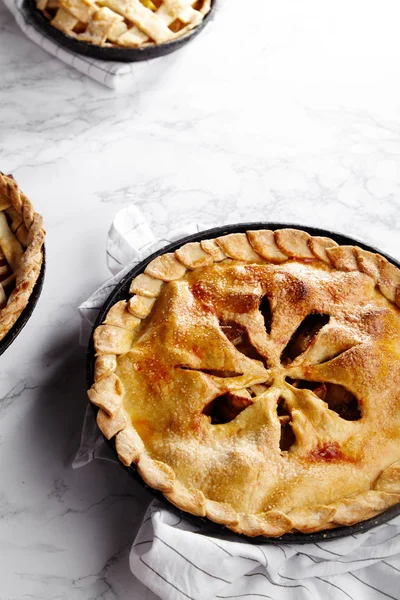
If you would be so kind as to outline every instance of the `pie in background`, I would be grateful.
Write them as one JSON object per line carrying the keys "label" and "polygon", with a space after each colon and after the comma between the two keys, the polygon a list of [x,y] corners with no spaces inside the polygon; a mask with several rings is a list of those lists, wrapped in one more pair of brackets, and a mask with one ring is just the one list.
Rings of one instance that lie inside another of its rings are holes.
{"label": "pie in background", "polygon": [[21,191],[12,177],[0,174],[0,340],[2,340],[15,323],[27,305],[41,269],[43,258],[44,231],[42,225],[42,217],[35,212],[30,201]]}
{"label": "pie in background", "polygon": [[173,41],[189,33],[201,23],[211,7],[211,0],[36,0],[36,6],[46,17],[54,27],[77,40],[90,43],[98,46],[130,48],[142,48]]}
{"label": "pie in background", "polygon": [[131,283],[129,300],[116,302],[94,333],[95,371],[89,398],[98,407],[97,422],[105,437],[115,439],[117,453],[124,465],[135,465],[142,479],[180,509],[210,519],[246,536],[278,536],[291,532],[314,532],[357,523],[370,518],[400,502],[400,271],[383,257],[354,246],[340,246],[329,238],[313,236],[299,229],[247,231],[184,245],[174,252],[158,256]]}

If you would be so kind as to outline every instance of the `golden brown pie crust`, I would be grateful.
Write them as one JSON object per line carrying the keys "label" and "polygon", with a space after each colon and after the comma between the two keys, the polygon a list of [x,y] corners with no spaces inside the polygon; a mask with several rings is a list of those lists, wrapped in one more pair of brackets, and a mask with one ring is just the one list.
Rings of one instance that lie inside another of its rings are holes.
{"label": "golden brown pie crust", "polygon": [[43,259],[43,253],[44,231],[42,225],[42,217],[35,212],[29,199],[21,192],[13,178],[0,173],[0,253],[1,265],[0,270],[4,270],[4,276],[0,278],[1,301],[0,306],[0,341],[4,337],[15,323],[28,303],[31,294],[39,275]]}
{"label": "golden brown pie crust", "polygon": [[88,398],[99,407],[97,422],[106,438],[116,437],[117,454],[125,465],[135,464],[144,481],[182,510],[208,518],[246,535],[278,536],[290,532],[313,532],[356,523],[372,517],[400,501],[400,271],[383,257],[352,246],[339,246],[332,240],[291,228],[274,231],[260,230],[187,244],[173,253],[156,257],[131,284],[131,300],[116,302],[94,334],[96,361],[94,382]]}
{"label": "golden brown pie crust", "polygon": [[200,25],[211,6],[211,0],[36,0],[36,5],[53,26],[67,35],[81,41],[104,47],[141,48],[170,42],[184,36]]}

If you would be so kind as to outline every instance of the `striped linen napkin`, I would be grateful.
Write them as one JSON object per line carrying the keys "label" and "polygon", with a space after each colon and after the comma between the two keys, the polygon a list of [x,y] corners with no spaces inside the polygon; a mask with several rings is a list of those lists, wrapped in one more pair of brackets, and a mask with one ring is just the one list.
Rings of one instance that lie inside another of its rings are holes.
{"label": "striped linen napkin", "polygon": [[[317,543],[297,544],[253,544],[228,531],[217,535],[214,530],[201,523],[195,525],[193,521],[177,514],[158,501],[152,501],[133,542],[130,554],[130,567],[134,575],[163,600],[204,600],[244,598],[264,598],[272,600],[347,600],[359,600],[400,599],[400,516],[368,532],[349,536],[342,539]],[[114,276],[79,307],[82,320],[81,343],[86,344],[96,316],[108,294],[125,273],[154,251],[179,238],[203,229],[200,224],[193,224],[160,240],[156,240],[140,211],[133,205],[118,212],[110,229],[107,244],[107,263]],[[85,465],[94,458],[115,460],[99,432],[91,410],[87,410],[82,435],[81,444],[73,464],[75,468]]]}

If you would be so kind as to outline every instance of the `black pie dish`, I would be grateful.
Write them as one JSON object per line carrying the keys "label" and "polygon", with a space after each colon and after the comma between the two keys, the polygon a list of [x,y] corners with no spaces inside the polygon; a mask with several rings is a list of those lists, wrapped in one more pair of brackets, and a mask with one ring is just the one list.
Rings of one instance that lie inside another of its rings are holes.
{"label": "black pie dish", "polygon": [[43,244],[42,250],[43,258],[40,273],[31,294],[27,305],[11,329],[0,342],[0,355],[4,353],[6,350],[16,338],[27,323],[31,316],[40,296],[43,286],[46,266],[45,261],[45,248]]}
{"label": "black pie dish", "polygon": [[27,14],[36,27],[60,45],[73,52],[92,58],[99,59],[105,61],[128,62],[137,62],[147,60],[169,54],[179,49],[200,33],[200,32],[211,19],[217,0],[212,0],[211,6],[210,10],[198,26],[182,37],[172,41],[163,44],[151,45],[141,48],[103,47],[75,39],[52,26],[49,21],[40,10],[36,8],[35,0],[25,0],[24,5]]}
{"label": "black pie dish", "polygon": [[[115,439],[108,440],[104,437],[121,467],[143,487],[147,489],[154,497],[163,502],[178,515],[190,520],[204,528],[204,533],[211,535],[228,535],[237,541],[244,541],[257,544],[266,543],[276,544],[289,543],[303,544],[333,540],[364,532],[383,524],[400,514],[400,503],[390,508],[373,518],[348,527],[340,527],[319,532],[306,534],[285,534],[276,538],[260,536],[254,538],[235,534],[223,526],[215,523],[206,518],[194,516],[175,507],[159,492],[146,485],[134,466],[126,467],[119,461],[115,447]],[[209,229],[181,239],[161,249],[154,253],[131,270],[116,286],[105,302],[94,324],[93,331],[103,322],[109,309],[118,301],[130,298],[129,288],[132,278],[143,272],[145,268],[154,258],[165,253],[174,251],[184,244],[217,237],[230,233],[242,233],[248,230],[294,228],[303,230],[314,236],[320,236],[329,237],[341,245],[356,245],[368,251],[381,254],[400,269],[400,262],[374,248],[360,241],[338,233],[323,229],[296,224],[291,224],[260,222],[236,224]],[[87,352],[86,375],[88,389],[92,386],[94,373],[95,356],[92,333]],[[96,415],[99,407],[92,405]]]}

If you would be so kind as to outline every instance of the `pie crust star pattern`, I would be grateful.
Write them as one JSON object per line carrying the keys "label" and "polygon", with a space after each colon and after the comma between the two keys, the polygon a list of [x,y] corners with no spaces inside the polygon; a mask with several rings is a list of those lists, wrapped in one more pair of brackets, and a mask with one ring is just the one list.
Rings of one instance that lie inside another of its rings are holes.
{"label": "pie crust star pattern", "polygon": [[36,0],[36,6],[50,21],[53,26],[73,38],[99,46],[134,48],[160,44],[172,41],[185,35],[198,26],[210,10],[211,0]]}
{"label": "pie crust star pattern", "polygon": [[314,237],[297,229],[251,231],[183,245],[177,252],[156,257],[130,285],[131,299],[116,303],[93,335],[96,353],[95,380],[89,392],[90,400],[99,407],[97,422],[107,439],[115,436],[118,456],[125,465],[135,464],[144,481],[184,511],[211,519],[245,535],[279,536],[289,532],[311,532],[352,524],[372,517],[400,501],[400,271],[383,257],[352,246],[339,246],[330,238]]}
{"label": "pie crust star pattern", "polygon": [[28,303],[31,294],[40,272],[43,258],[42,249],[45,235],[42,225],[42,217],[35,212],[30,201],[21,191],[11,176],[6,176],[0,173],[0,339],[1,341],[15,323]]}

